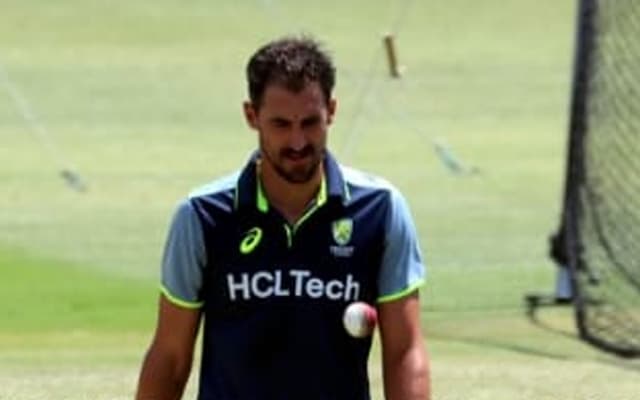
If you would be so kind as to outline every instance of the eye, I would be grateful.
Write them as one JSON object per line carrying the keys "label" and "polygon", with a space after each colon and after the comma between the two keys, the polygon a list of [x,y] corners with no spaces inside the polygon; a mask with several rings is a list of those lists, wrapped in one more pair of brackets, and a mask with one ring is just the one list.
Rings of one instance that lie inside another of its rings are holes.
{"label": "eye", "polygon": [[279,128],[286,128],[290,126],[290,122],[284,119],[280,118],[275,118],[271,120],[271,123],[274,127]]}
{"label": "eye", "polygon": [[314,127],[320,124],[320,117],[318,116],[314,116],[312,117],[306,118],[302,120],[301,125],[303,129],[306,129]]}

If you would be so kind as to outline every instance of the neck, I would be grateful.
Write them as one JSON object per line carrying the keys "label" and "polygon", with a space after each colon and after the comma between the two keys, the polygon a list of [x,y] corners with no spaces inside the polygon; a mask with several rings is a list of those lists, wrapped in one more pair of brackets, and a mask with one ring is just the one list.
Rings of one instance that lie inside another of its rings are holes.
{"label": "neck", "polygon": [[317,194],[323,178],[323,166],[321,165],[309,181],[302,183],[291,183],[280,176],[268,163],[262,162],[258,170],[262,186],[270,205],[279,211],[289,223],[293,224],[300,219],[311,201]]}

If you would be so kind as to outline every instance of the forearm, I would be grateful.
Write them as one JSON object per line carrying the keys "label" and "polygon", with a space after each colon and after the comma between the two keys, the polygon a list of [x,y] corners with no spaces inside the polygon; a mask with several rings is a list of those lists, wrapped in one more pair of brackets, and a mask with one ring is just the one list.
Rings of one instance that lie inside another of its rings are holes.
{"label": "forearm", "polygon": [[430,374],[428,357],[423,346],[417,346],[409,349],[405,352],[394,357],[390,356],[385,356],[383,371],[385,394],[386,400],[430,400]]}
{"label": "forearm", "polygon": [[147,354],[144,361],[141,372],[136,397],[137,400],[180,400],[189,375],[190,369],[190,362],[185,365],[177,365],[173,358],[169,356],[156,351],[152,347]]}

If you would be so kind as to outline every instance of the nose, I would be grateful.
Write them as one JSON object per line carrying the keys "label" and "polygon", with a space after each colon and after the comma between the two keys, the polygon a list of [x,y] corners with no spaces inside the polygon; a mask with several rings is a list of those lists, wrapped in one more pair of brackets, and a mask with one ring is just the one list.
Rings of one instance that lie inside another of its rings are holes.
{"label": "nose", "polygon": [[301,127],[298,126],[291,129],[289,137],[289,147],[296,151],[300,151],[307,146],[308,142],[306,135],[304,131]]}

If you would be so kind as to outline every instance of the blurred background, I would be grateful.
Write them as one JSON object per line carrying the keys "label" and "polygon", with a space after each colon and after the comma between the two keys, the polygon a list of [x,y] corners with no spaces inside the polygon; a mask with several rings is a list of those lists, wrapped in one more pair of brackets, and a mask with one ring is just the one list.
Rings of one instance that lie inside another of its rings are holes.
{"label": "blurred background", "polygon": [[[576,5],[574,1],[472,0],[304,1],[283,0],[225,1],[77,1],[0,0],[0,398],[114,399],[132,397],[140,363],[154,327],[160,259],[167,226],[175,205],[193,188],[240,167],[256,145],[255,134],[245,126],[240,107],[246,96],[244,66],[251,53],[266,41],[287,34],[310,34],[321,40],[333,55],[338,68],[338,114],[328,142],[341,162],[385,176],[404,192],[413,211],[429,270],[429,280],[423,291],[423,322],[433,361],[434,392],[437,399],[534,399],[631,398],[638,393],[638,366],[597,352],[576,340],[571,309],[545,310],[543,324],[534,324],[524,315],[523,296],[529,290],[553,291],[555,268],[548,258],[548,236],[557,228],[563,193]],[[393,33],[402,78],[390,78],[382,37]],[[372,355],[374,398],[382,399],[377,347]]]}

